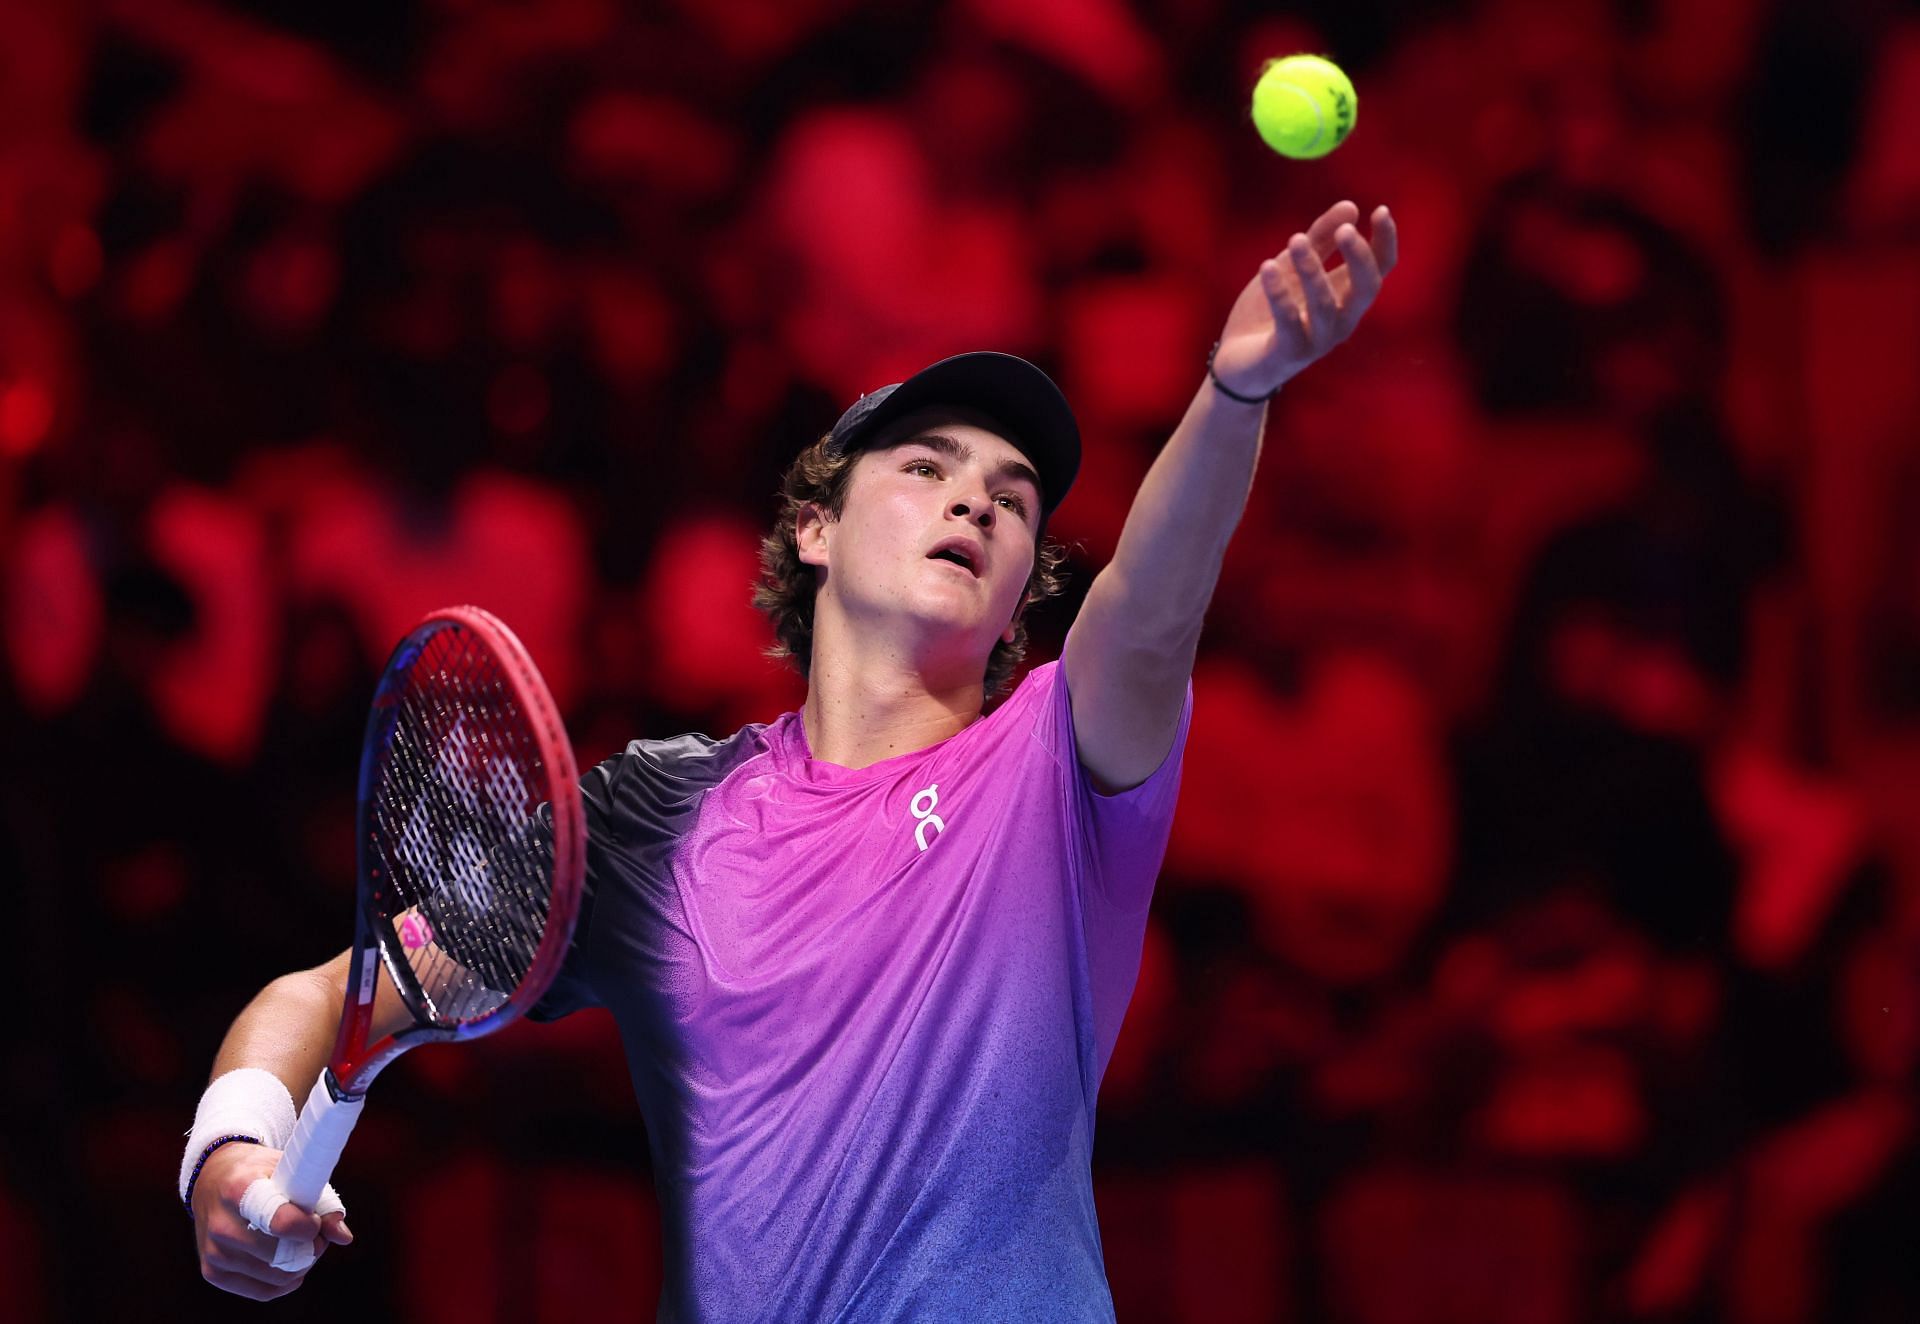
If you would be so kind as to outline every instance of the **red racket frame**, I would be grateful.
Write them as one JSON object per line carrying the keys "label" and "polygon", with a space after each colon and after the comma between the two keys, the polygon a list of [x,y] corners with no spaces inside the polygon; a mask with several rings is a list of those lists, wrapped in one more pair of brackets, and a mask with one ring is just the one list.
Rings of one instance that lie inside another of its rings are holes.
{"label": "red racket frame", "polygon": [[[363,744],[357,817],[358,863],[355,940],[341,1024],[327,1068],[329,1090],[338,1099],[358,1098],[381,1069],[405,1050],[420,1043],[468,1040],[494,1032],[516,1019],[545,993],[560,969],[577,919],[584,867],[585,833],[575,760],[556,706],[525,648],[507,626],[482,608],[465,604],[431,612],[404,637],[391,656],[377,688]],[[389,732],[394,708],[415,662],[433,635],[450,628],[470,630],[497,655],[519,711],[526,717],[543,767],[549,771],[554,875],[546,928],[527,975],[504,1004],[479,1018],[454,1028],[416,1024],[369,1045],[379,967],[384,963],[397,988],[406,982],[395,967],[406,967],[405,953],[389,950],[373,917],[377,882],[370,848],[369,785]]]}

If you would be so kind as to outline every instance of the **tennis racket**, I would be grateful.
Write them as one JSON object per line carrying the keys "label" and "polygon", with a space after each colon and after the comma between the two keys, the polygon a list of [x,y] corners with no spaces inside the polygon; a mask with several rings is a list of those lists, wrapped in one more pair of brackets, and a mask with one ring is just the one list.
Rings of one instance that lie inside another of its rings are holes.
{"label": "tennis racket", "polygon": [[[541,997],[557,973],[571,937],[579,902],[585,836],[575,763],[556,707],[525,649],[503,623],[478,607],[462,606],[432,612],[398,644],[377,686],[363,744],[358,791],[358,875],[354,941],[343,1014],[332,1054],[303,1107],[272,1180],[289,1201],[311,1212],[342,1153],[372,1079],[405,1050],[423,1042],[470,1040],[505,1027]],[[370,1044],[376,985],[383,968],[412,1017],[411,1025]],[[314,1258],[310,1242],[285,1238],[273,1263],[298,1272]]]}

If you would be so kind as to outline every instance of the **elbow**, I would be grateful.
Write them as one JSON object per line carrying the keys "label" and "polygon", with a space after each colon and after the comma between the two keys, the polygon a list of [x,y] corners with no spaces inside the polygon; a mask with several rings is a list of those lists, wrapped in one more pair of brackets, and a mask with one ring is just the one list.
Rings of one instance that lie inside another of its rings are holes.
{"label": "elbow", "polygon": [[317,967],[291,972],[274,979],[262,993],[262,1000],[289,1001],[335,1009],[344,1000],[346,989],[346,961],[345,956]]}

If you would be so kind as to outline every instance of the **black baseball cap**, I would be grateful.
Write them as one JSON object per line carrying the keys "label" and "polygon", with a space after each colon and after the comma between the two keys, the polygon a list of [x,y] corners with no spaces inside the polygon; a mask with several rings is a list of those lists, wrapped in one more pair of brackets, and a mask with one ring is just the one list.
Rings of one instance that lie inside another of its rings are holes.
{"label": "black baseball cap", "polygon": [[1018,356],[994,351],[975,351],[942,359],[904,380],[865,394],[844,412],[829,434],[828,452],[839,457],[871,446],[893,422],[929,406],[950,406],[979,414],[996,425],[994,429],[1023,452],[1041,478],[1043,514],[1050,515],[1065,497],[1079,468],[1081,447],[1078,424],[1062,392],[1040,368]]}

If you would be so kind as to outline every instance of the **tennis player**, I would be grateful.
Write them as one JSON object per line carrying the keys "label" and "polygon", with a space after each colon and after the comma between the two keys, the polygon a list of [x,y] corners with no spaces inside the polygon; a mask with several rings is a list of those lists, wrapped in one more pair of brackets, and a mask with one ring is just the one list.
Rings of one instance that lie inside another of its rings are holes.
{"label": "tennis player", "polygon": [[[1396,227],[1383,206],[1361,236],[1356,207],[1343,201],[1261,266],[1235,303],[1190,408],[1140,486],[1112,560],[1093,582],[1057,662],[1037,667],[986,717],[1025,648],[1025,607],[1056,588],[1060,551],[1043,533],[1080,465],[1079,430],[1055,385],[1023,359],[983,352],[950,358],[860,400],[791,466],[756,599],[809,684],[803,709],[727,736],[638,741],[585,776],[588,894],[563,973],[532,1015],[546,1020],[592,1004],[610,1008],[622,1036],[651,1146],[666,1247],[661,1320],[1112,1320],[1090,1178],[1096,1094],[1136,978],[1149,900],[1169,833],[1191,703],[1190,676],[1205,611],[1256,469],[1268,397],[1352,332],[1396,261]],[[303,1277],[271,1268],[277,1236],[314,1236],[317,1250],[352,1239],[337,1201],[243,1214],[242,1197],[274,1164],[279,1150],[228,1136],[282,1137],[326,1058],[346,980],[346,957],[272,983],[243,1012],[224,1041],[180,1173],[204,1276],[222,1289],[265,1300],[295,1289]]]}

